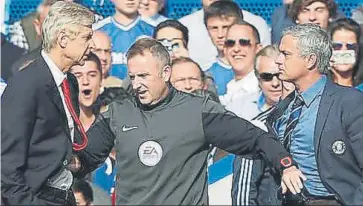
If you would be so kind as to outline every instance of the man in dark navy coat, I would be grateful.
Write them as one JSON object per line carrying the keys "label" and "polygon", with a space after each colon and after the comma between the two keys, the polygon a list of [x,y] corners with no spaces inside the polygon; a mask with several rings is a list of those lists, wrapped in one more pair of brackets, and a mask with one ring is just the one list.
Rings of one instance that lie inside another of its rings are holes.
{"label": "man in dark navy coat", "polygon": [[72,205],[76,204],[71,188],[73,180],[73,175],[69,168],[73,153],[81,151],[87,144],[87,139],[78,118],[78,88],[76,78],[67,72],[72,65],[83,63],[93,46],[91,25],[94,21],[94,16],[88,9],[75,3],[60,1],[52,6],[44,22],[42,31],[43,41],[41,54],[25,68],[10,79],[2,97],[1,104],[2,111],[1,116],[1,194],[3,202],[10,205]]}

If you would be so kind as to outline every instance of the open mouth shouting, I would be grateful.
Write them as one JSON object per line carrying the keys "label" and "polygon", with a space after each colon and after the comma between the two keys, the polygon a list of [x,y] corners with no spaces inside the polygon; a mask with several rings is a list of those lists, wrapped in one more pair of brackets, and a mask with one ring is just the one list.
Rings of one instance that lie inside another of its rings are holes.
{"label": "open mouth shouting", "polygon": [[90,89],[84,89],[83,91],[82,89],[82,94],[84,98],[89,99],[92,97],[92,90]]}

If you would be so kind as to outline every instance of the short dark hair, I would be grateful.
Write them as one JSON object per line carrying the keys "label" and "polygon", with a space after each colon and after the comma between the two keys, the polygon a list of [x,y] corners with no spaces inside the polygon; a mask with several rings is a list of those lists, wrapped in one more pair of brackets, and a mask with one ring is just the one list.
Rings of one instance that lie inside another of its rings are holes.
{"label": "short dark hair", "polygon": [[[91,52],[87,55],[87,59],[86,57],[85,61],[90,61],[95,63],[98,71],[100,74],[102,80],[102,66],[100,61],[97,55],[92,52]],[[70,70],[71,72],[72,70],[72,66]]]}
{"label": "short dark hair", "polygon": [[215,17],[225,18],[228,17],[235,17],[237,21],[239,20],[243,20],[243,15],[241,9],[238,5],[238,4],[230,0],[219,0],[221,1],[216,1],[212,3],[209,7],[204,10],[204,23],[207,27],[207,23],[208,19]]}
{"label": "short dark hair", "polygon": [[335,18],[337,15],[337,5],[334,0],[294,0],[289,9],[288,13],[289,15],[294,21],[298,19],[297,18],[300,12],[306,7],[316,2],[320,2],[326,5],[329,11],[329,17]]}
{"label": "short dark hair", "polygon": [[88,205],[89,204],[93,202],[93,192],[92,188],[89,183],[85,180],[81,179],[76,179],[78,180],[75,180],[72,186],[72,189],[75,194],[77,192],[82,194],[84,198]]}
{"label": "short dark hair", "polygon": [[95,63],[97,67],[97,70],[100,72],[101,76],[102,79],[102,66],[100,60],[97,55],[92,52],[90,52],[86,59],[86,61],[91,61]]}
{"label": "short dark hair", "polygon": [[357,22],[352,19],[348,18],[341,18],[332,22],[328,27],[328,33],[331,39],[336,31],[341,30],[347,30],[353,32],[356,36],[357,42],[359,43],[360,38],[361,34],[361,30],[360,26]]}
{"label": "short dark hair", "polygon": [[169,27],[173,28],[181,32],[183,37],[184,42],[186,49],[189,41],[189,33],[188,28],[178,21],[178,20],[169,19],[160,23],[156,26],[154,31],[153,38],[156,38],[157,34],[158,31],[164,28]]}
{"label": "short dark hair", "polygon": [[261,43],[260,36],[260,35],[256,27],[253,25],[245,21],[241,20],[240,21],[236,21],[235,23],[231,25],[231,27],[235,25],[244,26],[250,27],[252,29],[253,35],[256,41],[256,43],[259,43],[257,44]]}
{"label": "short dark hair", "polygon": [[204,81],[206,77],[205,73],[204,73],[199,64],[195,62],[195,61],[188,57],[179,57],[175,59],[174,59],[171,64],[171,68],[172,67],[177,64],[184,63],[190,63],[195,64],[198,68],[199,69],[202,81]]}
{"label": "short dark hair", "polygon": [[153,57],[157,59],[159,61],[160,65],[159,64],[160,69],[168,65],[170,65],[170,56],[168,51],[167,50],[161,43],[154,39],[148,37],[144,37],[144,38],[139,39],[133,44],[132,45],[127,52],[126,57],[127,55],[127,61],[128,61],[132,58],[138,55],[145,55],[146,51],[151,53]]}

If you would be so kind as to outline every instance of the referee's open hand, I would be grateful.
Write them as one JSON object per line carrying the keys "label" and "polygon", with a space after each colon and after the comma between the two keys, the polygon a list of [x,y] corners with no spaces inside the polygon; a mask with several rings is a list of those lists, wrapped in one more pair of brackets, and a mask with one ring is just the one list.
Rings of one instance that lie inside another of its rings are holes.
{"label": "referee's open hand", "polygon": [[303,188],[303,184],[302,180],[305,181],[306,181],[307,178],[303,175],[301,171],[294,166],[292,166],[283,170],[281,185],[283,194],[287,192],[287,190],[294,194],[300,193],[302,188]]}

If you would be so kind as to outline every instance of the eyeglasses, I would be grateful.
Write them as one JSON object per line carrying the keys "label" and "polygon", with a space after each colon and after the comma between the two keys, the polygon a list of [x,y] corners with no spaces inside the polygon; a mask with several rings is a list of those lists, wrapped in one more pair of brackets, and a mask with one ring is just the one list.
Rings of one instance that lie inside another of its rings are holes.
{"label": "eyeglasses", "polygon": [[334,50],[342,50],[343,46],[345,45],[348,51],[349,50],[353,50],[357,51],[358,47],[358,43],[348,43],[336,42],[332,42],[333,51]]}
{"label": "eyeglasses", "polygon": [[262,81],[267,81],[265,82],[272,81],[273,77],[277,76],[276,77],[278,78],[280,73],[260,73],[259,76]]}
{"label": "eyeglasses", "polygon": [[[251,40],[247,39],[239,39],[238,41],[240,46],[245,47],[249,47],[253,44],[251,44]],[[232,47],[236,44],[236,40],[229,39],[225,41],[225,46],[228,47]]]}

